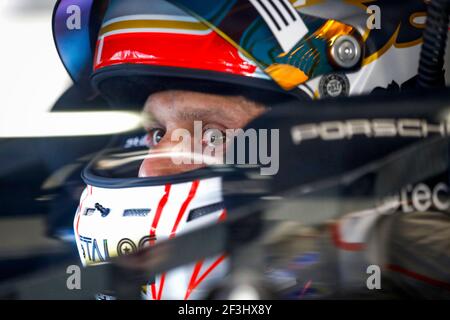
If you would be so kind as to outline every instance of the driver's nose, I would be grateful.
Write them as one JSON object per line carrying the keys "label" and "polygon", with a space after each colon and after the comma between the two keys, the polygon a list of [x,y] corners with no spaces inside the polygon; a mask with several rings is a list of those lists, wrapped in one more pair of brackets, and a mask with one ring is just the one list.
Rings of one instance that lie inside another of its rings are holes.
{"label": "driver's nose", "polygon": [[139,177],[152,177],[172,175],[194,170],[205,166],[202,164],[195,164],[192,160],[192,154],[179,154],[177,147],[169,142],[161,141],[158,145],[151,149],[150,149],[146,158],[141,164],[139,172]]}

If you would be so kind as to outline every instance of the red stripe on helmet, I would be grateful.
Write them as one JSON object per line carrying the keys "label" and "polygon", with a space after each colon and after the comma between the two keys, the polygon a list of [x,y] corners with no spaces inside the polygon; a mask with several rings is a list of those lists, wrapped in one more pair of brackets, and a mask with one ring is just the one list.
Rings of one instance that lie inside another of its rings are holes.
{"label": "red stripe on helmet", "polygon": [[90,195],[92,195],[92,186],[87,186],[86,189],[86,193],[85,197],[81,201],[78,209],[77,216],[77,220],[75,228],[75,231],[77,236],[79,235],[79,231],[78,231],[81,214],[83,206],[83,205],[85,201],[88,197]]}
{"label": "red stripe on helmet", "polygon": [[152,245],[155,243],[154,239],[156,234],[156,230],[163,210],[168,200],[169,195],[171,187],[171,184],[166,184],[165,187],[165,192],[161,199],[160,200],[154,217],[150,231],[150,239],[149,244]]}
{"label": "red stripe on helmet", "polygon": [[155,299],[157,300],[161,300],[162,293],[165,281],[165,279],[166,273],[163,273],[160,280],[160,284],[157,298]]}
{"label": "red stripe on helmet", "polygon": [[223,209],[223,210],[219,216],[219,221],[225,221],[227,216],[227,212],[226,209]]}
{"label": "red stripe on helmet", "polygon": [[[154,245],[155,241],[154,239],[156,234],[156,230],[163,210],[168,200],[169,195],[171,187],[171,184],[166,184],[165,187],[165,192],[161,199],[160,200],[154,217],[150,231],[150,239],[149,243],[150,245]],[[159,300],[161,296],[162,292],[162,288],[164,285],[165,278],[165,274],[163,274],[160,280],[160,284],[158,294],[156,294],[156,290],[155,283],[151,283],[151,288],[152,298],[155,300]]]}
{"label": "red stripe on helmet", "polygon": [[240,57],[236,48],[224,39],[214,32],[202,35],[153,32],[131,32],[106,35],[98,40],[94,64],[94,71],[110,66],[124,64],[141,64],[153,66],[163,66],[206,70],[230,73],[237,75],[252,75],[256,70],[256,65],[246,61]]}
{"label": "red stripe on helmet", "polygon": [[182,205],[179,212],[172,230],[170,235],[170,239],[171,238],[175,237],[176,232],[179,224],[188,206],[195,195],[198,187],[199,185],[199,181],[197,180],[193,182],[190,190],[188,196]]}
{"label": "red stripe on helmet", "polygon": [[[184,214],[189,204],[195,195],[199,184],[199,180],[197,180],[193,182],[187,198],[186,199],[183,203],[181,207],[174,225],[171,232],[170,237],[171,238],[175,237],[176,232],[180,221]],[[161,275],[159,288],[157,296],[155,295],[156,291],[153,283],[152,287],[152,294],[154,298],[156,296],[156,300],[160,300],[162,295],[165,279],[166,273],[164,273]]]}
{"label": "red stripe on helmet", "polygon": [[193,289],[194,291],[195,287],[194,285],[198,276],[199,273],[202,267],[204,261],[203,259],[199,261],[198,261],[195,266],[190,281],[188,285],[188,288],[186,292],[184,300],[187,300]]}
{"label": "red stripe on helmet", "polygon": [[[194,268],[194,270],[189,283],[184,299],[187,300],[189,297],[192,291],[202,282],[211,271],[215,268],[225,259],[226,255],[223,255],[213,263],[201,277],[197,280],[198,276],[199,273],[202,267],[204,260],[202,260],[198,261]],[[219,216],[219,221],[223,221],[226,219],[227,213],[226,209],[224,209]]]}
{"label": "red stripe on helmet", "polygon": [[198,279],[199,274],[203,264],[203,260],[200,260],[196,265],[188,286],[184,300],[188,300],[191,293],[200,283],[204,281],[204,280],[226,257],[226,255],[222,255],[213,263],[210,266]]}

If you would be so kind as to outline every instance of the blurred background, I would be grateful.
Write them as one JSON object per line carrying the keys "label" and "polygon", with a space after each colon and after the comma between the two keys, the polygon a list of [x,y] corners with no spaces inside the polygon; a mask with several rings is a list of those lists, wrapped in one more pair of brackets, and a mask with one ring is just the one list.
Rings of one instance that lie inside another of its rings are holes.
{"label": "blurred background", "polygon": [[[0,117],[0,267],[0,278],[3,280],[34,269],[46,261],[37,255],[43,251],[49,254],[60,252],[60,242],[47,237],[46,216],[48,209],[42,202],[41,188],[49,172],[38,148],[39,132],[33,132],[32,126],[43,126],[35,115],[49,113],[61,95],[71,85],[71,81],[59,59],[53,43],[51,28],[52,11],[55,1],[49,0],[16,0],[18,1],[2,0],[0,4],[0,35],[2,42],[0,53],[0,94],[1,98]],[[21,137],[22,133],[29,137]]]}
{"label": "blurred background", "polygon": [[[73,244],[72,230],[72,220],[82,189],[79,176],[79,165],[72,162],[90,151],[96,151],[107,139],[103,136],[96,137],[102,129],[92,125],[99,123],[97,118],[91,119],[91,124],[83,115],[67,117],[64,111],[79,110],[78,106],[91,103],[101,108],[102,102],[89,99],[75,89],[71,89],[72,82],[59,59],[53,40],[51,22],[55,0],[0,0],[0,37],[2,42],[0,53],[0,214],[0,280],[10,279],[38,269],[50,259],[54,262],[76,253],[76,250],[68,250],[61,243]],[[86,130],[86,126],[93,128],[87,131],[93,140],[79,140],[78,133]],[[75,182],[71,185],[71,176]]]}

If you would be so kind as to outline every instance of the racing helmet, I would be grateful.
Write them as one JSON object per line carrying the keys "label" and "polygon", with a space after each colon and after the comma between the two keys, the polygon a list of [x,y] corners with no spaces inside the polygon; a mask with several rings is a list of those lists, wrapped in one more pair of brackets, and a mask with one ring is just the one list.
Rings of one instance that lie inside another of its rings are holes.
{"label": "racing helmet", "polygon": [[[307,104],[309,99],[337,97],[403,88],[416,77],[425,12],[423,1],[411,1],[407,8],[401,1],[373,1],[368,4],[364,2],[330,1],[319,2],[279,0],[222,0],[214,1],[192,0],[132,0],[126,1],[61,0],[56,3],[53,19],[54,38],[61,60],[74,81],[84,86],[88,83],[114,107],[141,108],[150,94],[171,89],[187,90],[228,95],[241,95],[270,107],[286,101]],[[138,177],[139,166],[148,156],[148,134],[133,132],[99,154],[82,173],[86,186],[74,218],[74,231],[80,258],[84,265],[106,263],[110,257],[128,254],[207,224],[217,223],[226,218],[220,177],[228,170],[220,166],[202,168],[174,175],[154,177]],[[198,299],[228,272],[225,253],[159,275],[143,286],[143,297],[150,299]],[[171,155],[158,154],[162,159]],[[384,14],[377,16],[378,9]]]}

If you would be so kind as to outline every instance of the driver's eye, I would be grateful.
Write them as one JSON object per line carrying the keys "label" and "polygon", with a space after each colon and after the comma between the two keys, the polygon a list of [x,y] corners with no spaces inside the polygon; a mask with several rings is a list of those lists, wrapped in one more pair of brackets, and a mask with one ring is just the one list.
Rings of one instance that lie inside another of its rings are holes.
{"label": "driver's eye", "polygon": [[164,129],[159,128],[155,128],[148,131],[148,138],[149,146],[152,147],[156,146],[161,141],[165,134],[166,133]]}
{"label": "driver's eye", "polygon": [[203,137],[203,143],[211,147],[218,146],[224,143],[225,139],[225,135],[221,130],[217,129],[209,129],[204,132]]}

